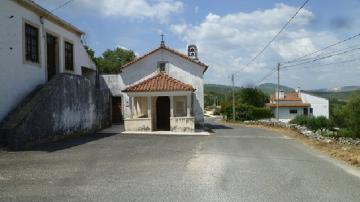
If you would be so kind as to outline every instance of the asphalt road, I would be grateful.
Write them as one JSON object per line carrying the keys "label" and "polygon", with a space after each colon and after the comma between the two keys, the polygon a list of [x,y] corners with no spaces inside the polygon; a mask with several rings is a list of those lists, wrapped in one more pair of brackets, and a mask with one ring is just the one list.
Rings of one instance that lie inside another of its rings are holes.
{"label": "asphalt road", "polygon": [[0,201],[277,201],[360,201],[360,178],[353,175],[327,158],[322,156],[294,140],[261,129],[247,128],[236,126],[229,127],[211,124],[215,133],[210,136],[161,136],[139,135],[96,135],[90,137],[73,139],[42,147],[34,148],[30,151],[12,152],[0,152]]}

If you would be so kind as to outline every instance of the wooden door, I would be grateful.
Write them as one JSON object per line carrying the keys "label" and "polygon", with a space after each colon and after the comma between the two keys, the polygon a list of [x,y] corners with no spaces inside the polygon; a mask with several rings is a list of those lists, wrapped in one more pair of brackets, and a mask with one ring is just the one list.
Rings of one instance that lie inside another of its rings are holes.
{"label": "wooden door", "polygon": [[162,96],[157,98],[156,107],[156,120],[157,130],[162,130],[166,131],[170,130],[170,100],[168,96]]}
{"label": "wooden door", "polygon": [[122,101],[121,97],[112,97],[112,123],[123,123],[122,108]]}
{"label": "wooden door", "polygon": [[52,77],[56,75],[57,61],[57,53],[56,49],[57,45],[57,38],[49,34],[47,34],[47,72],[48,80],[51,80]]}

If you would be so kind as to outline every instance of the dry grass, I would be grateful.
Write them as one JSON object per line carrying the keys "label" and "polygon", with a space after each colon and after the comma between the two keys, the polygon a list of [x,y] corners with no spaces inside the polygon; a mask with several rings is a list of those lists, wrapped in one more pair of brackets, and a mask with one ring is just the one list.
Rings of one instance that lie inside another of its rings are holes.
{"label": "dry grass", "polygon": [[328,143],[314,139],[311,139],[297,132],[290,129],[284,128],[272,127],[260,125],[253,125],[243,124],[237,123],[246,127],[260,128],[275,132],[292,138],[298,141],[311,147],[321,151],[326,154],[337,159],[344,161],[353,166],[360,167],[360,145],[347,145],[341,144],[337,142],[332,142]]}

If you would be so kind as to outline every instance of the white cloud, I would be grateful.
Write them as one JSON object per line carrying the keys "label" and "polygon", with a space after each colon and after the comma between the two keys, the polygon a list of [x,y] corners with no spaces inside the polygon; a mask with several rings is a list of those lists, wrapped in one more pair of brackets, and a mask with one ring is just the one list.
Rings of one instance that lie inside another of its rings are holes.
{"label": "white cloud", "polygon": [[80,7],[85,8],[91,9],[103,15],[108,16],[119,16],[128,17],[136,19],[142,19],[149,18],[158,20],[161,22],[167,22],[169,16],[173,14],[182,12],[183,8],[183,3],[179,1],[173,0],[157,0],[153,1],[147,0],[103,0],[99,1],[95,0],[77,0],[76,2]]}
{"label": "white cloud", "polygon": [[[209,13],[201,23],[197,25],[193,25],[184,23],[180,24],[175,24],[170,27],[171,31],[176,34],[187,43],[194,43],[198,45],[200,59],[209,64],[210,66],[206,76],[206,82],[213,83],[229,83],[226,79],[232,73],[244,67],[256,53],[258,53],[264,46],[280,29],[295,12],[298,8],[289,6],[284,4],[277,4],[275,8],[264,10],[258,10],[248,13],[243,12],[233,13],[222,16],[213,13]],[[309,31],[307,28],[311,23],[315,16],[310,10],[303,9],[290,25],[270,47],[253,63],[238,74],[238,85],[257,81],[265,75],[280,61],[286,61],[314,51],[329,44],[339,41],[334,34],[324,31]],[[291,83],[291,77],[287,76],[283,81]],[[297,78],[303,78],[303,75],[296,75]],[[304,74],[306,78],[312,79],[308,75]]]}

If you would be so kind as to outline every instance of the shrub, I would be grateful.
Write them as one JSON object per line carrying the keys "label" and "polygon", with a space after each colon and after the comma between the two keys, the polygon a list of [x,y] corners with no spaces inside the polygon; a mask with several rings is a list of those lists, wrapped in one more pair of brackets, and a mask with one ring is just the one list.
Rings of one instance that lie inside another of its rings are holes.
{"label": "shrub", "polygon": [[318,128],[317,127],[317,131],[319,128],[321,131],[322,132],[327,129],[329,129],[332,125],[329,119],[324,116],[320,116],[316,118],[316,122],[317,122],[316,124]]}
{"label": "shrub", "polygon": [[340,128],[339,135],[339,136],[346,137],[354,137],[353,133],[351,132],[352,131],[346,128],[342,128],[341,130]]}
{"label": "shrub", "polygon": [[220,110],[221,109],[217,108],[215,109],[213,114],[216,115],[220,115]]}
{"label": "shrub", "polygon": [[262,108],[254,107],[253,110],[254,119],[258,120],[259,119],[269,118],[273,117],[272,111],[266,108]]}
{"label": "shrub", "polygon": [[329,129],[332,125],[330,120],[323,116],[316,117],[310,116],[301,115],[296,117],[289,123],[291,123],[305,126],[309,129],[315,132],[319,130],[322,132],[327,129]]}
{"label": "shrub", "polygon": [[309,121],[309,117],[304,115],[298,115],[300,116],[296,116],[292,121],[291,119],[290,123],[300,125],[307,125],[308,121]]}
{"label": "shrub", "polygon": [[345,109],[344,113],[346,114],[345,120],[345,124],[346,128],[350,130],[352,134],[351,136],[360,138],[360,95],[354,94],[350,99],[346,106],[345,105]]}
{"label": "shrub", "polygon": [[[269,118],[273,117],[271,110],[264,108],[260,108],[248,105],[243,104],[239,104],[235,106],[235,119],[240,121],[253,120],[257,120],[262,119]],[[232,119],[232,107],[231,105],[227,105],[224,110],[224,114],[225,114],[227,119],[230,120]]]}

